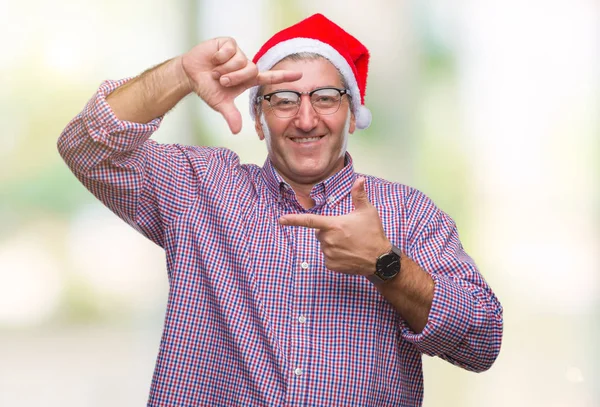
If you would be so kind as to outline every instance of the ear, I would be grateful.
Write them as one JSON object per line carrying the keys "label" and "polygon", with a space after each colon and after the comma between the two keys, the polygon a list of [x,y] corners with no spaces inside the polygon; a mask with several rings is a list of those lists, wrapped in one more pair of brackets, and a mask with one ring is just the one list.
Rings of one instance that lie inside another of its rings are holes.
{"label": "ear", "polygon": [[353,134],[356,128],[356,119],[354,114],[351,110],[350,112],[351,116],[350,121],[348,132],[349,134]]}
{"label": "ear", "polygon": [[260,115],[257,111],[255,118],[254,123],[255,121],[255,129],[258,136],[261,141],[263,141],[265,138],[264,133],[262,128],[262,124],[260,119]]}

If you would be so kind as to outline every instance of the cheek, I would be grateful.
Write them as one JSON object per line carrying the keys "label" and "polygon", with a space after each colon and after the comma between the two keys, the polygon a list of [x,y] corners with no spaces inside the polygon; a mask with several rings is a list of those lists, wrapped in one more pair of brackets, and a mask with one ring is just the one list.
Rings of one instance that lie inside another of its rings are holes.
{"label": "cheek", "polygon": [[273,122],[269,126],[263,112],[260,116],[260,121],[263,131],[265,141],[267,145],[267,149],[269,153],[272,153],[274,148],[281,152],[283,148],[277,146],[281,146],[285,141],[283,137],[281,136],[284,132],[286,128],[286,123],[278,122]]}
{"label": "cheek", "polygon": [[339,117],[327,123],[329,130],[333,133],[339,135],[337,139],[338,142],[345,145],[350,132],[350,128],[352,123],[352,117],[349,112],[345,117]]}

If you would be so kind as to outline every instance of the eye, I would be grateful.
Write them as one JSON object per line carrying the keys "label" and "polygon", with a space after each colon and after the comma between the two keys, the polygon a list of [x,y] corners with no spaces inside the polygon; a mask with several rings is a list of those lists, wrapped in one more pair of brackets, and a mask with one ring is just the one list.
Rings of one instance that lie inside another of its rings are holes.
{"label": "eye", "polygon": [[325,109],[339,105],[340,96],[340,92],[335,89],[321,89],[312,94],[311,101],[314,106]]}
{"label": "eye", "polygon": [[286,106],[284,105],[294,104],[294,102],[292,100],[288,99],[279,99],[275,101],[275,102],[277,106]]}
{"label": "eye", "polygon": [[317,95],[316,99],[314,100],[317,102],[330,102],[335,101],[335,97],[326,95]]}
{"label": "eye", "polygon": [[272,95],[270,101],[272,108],[283,109],[295,107],[299,104],[298,103],[299,98],[295,93],[289,92],[277,92]]}

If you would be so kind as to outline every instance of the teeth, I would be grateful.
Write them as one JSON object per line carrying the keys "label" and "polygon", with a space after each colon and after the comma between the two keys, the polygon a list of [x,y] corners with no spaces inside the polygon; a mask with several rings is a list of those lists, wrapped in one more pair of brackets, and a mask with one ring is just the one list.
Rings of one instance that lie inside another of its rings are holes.
{"label": "teeth", "polygon": [[320,140],[321,137],[314,137],[310,138],[293,138],[292,140],[297,143],[303,143],[314,142]]}

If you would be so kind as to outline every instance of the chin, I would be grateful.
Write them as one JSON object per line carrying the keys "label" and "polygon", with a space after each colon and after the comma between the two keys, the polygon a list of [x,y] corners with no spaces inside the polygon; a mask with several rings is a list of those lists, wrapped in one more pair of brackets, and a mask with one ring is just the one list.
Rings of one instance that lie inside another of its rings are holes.
{"label": "chin", "polygon": [[297,177],[306,178],[314,178],[323,175],[324,171],[320,168],[316,168],[312,167],[314,168],[297,168],[292,171]]}
{"label": "chin", "polygon": [[323,179],[328,176],[329,168],[325,165],[300,165],[293,169],[293,173],[299,178],[301,178],[307,181],[319,181]]}

